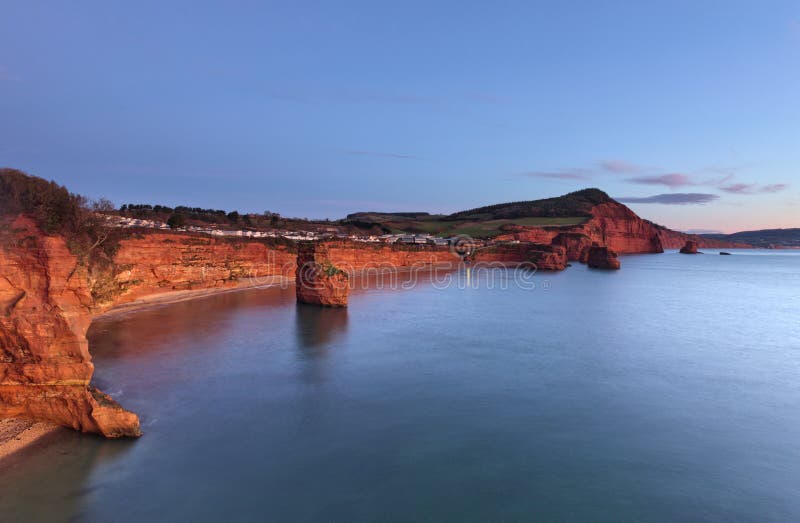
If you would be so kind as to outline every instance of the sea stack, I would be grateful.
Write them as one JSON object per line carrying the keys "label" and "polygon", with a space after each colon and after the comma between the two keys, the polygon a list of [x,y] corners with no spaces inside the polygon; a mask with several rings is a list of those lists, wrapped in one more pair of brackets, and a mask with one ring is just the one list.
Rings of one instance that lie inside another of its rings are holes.
{"label": "sea stack", "polygon": [[326,246],[320,242],[300,242],[298,246],[296,282],[296,295],[298,303],[302,303],[330,307],[346,307],[348,302],[349,286],[349,277],[347,273],[333,265],[329,258]]}
{"label": "sea stack", "polygon": [[680,249],[680,253],[685,254],[698,254],[698,246],[697,241],[693,240],[687,240],[684,246]]}
{"label": "sea stack", "polygon": [[587,259],[587,265],[592,268],[611,270],[616,270],[620,269],[621,265],[616,252],[607,247],[594,244],[589,249]]}

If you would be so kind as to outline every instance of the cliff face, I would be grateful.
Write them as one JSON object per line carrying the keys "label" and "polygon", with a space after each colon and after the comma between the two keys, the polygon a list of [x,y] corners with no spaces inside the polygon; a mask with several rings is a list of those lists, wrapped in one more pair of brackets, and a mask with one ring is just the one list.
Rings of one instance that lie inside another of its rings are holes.
{"label": "cliff face", "polygon": [[331,263],[348,273],[363,271],[400,268],[421,268],[452,265],[454,268],[460,262],[460,258],[452,253],[448,247],[436,247],[424,245],[400,245],[359,243],[343,240],[324,242]]}
{"label": "cliff face", "polygon": [[101,392],[89,386],[93,370],[86,335],[91,319],[92,301],[86,271],[69,251],[62,238],[44,236],[30,220],[20,217],[0,222],[0,377],[0,417],[25,416],[56,423],[86,432],[95,432],[111,437],[140,435],[138,417],[122,408]]}
{"label": "cliff face", "polygon": [[182,290],[193,290],[213,288],[237,287],[244,281],[256,284],[269,281],[270,277],[278,276],[293,277],[295,268],[295,254],[284,248],[275,248],[258,241],[230,240],[200,236],[162,233],[155,233],[122,240],[113,261],[113,267],[93,276],[93,291],[98,305],[105,308],[125,303],[148,296]]}
{"label": "cliff face", "polygon": [[592,218],[582,225],[582,232],[588,236],[594,242],[610,248],[619,253],[659,253],[664,251],[656,226],[650,222],[643,220],[627,207],[614,201],[595,206],[591,212]]}
{"label": "cliff face", "polygon": [[495,262],[500,263],[531,263],[539,270],[562,270],[566,268],[567,262],[567,250],[564,246],[539,244],[535,243],[521,242],[517,243],[501,244],[478,250],[472,258],[477,263]]}
{"label": "cliff face", "polygon": [[567,228],[551,227],[532,227],[518,226],[510,233],[497,238],[502,241],[514,240],[561,244],[567,247],[568,256],[571,261],[585,261],[588,248],[592,243],[607,246],[620,253],[656,253],[663,252],[659,231],[655,225],[640,218],[627,207],[617,202],[611,200],[591,207],[590,216],[584,223]]}
{"label": "cliff face", "polygon": [[507,233],[497,237],[498,241],[518,240],[539,243],[552,243],[566,246],[569,261],[585,261],[588,248],[593,243],[610,248],[620,254],[649,253],[660,253],[666,248],[672,249],[682,247],[687,240],[695,240],[701,248],[748,248],[748,245],[720,241],[682,233],[664,228],[642,219],[626,206],[610,199],[608,201],[593,205],[589,211],[590,216],[584,223],[570,227],[548,227],[512,226],[507,228]]}

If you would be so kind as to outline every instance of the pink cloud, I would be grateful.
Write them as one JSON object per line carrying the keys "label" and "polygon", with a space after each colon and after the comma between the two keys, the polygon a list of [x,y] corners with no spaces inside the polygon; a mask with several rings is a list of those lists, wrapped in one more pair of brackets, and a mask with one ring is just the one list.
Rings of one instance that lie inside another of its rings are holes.
{"label": "pink cloud", "polygon": [[754,192],[755,184],[736,183],[729,185],[720,187],[720,190],[730,193],[737,194],[751,194]]}
{"label": "pink cloud", "polygon": [[606,160],[599,163],[599,167],[608,172],[624,174],[637,174],[645,171],[644,167],[623,161],[617,160]]}
{"label": "pink cloud", "polygon": [[761,188],[760,192],[765,193],[773,193],[780,192],[788,188],[788,184],[781,183],[775,184],[766,185]]}
{"label": "pink cloud", "polygon": [[660,194],[644,197],[617,197],[616,200],[623,203],[642,204],[688,205],[697,204],[701,205],[715,201],[720,197],[714,194],[700,193],[669,193],[665,194]]}
{"label": "pink cloud", "polygon": [[730,193],[747,195],[758,194],[775,193],[780,192],[786,189],[789,185],[781,183],[765,185],[760,187],[756,184],[738,183],[725,186],[720,186],[720,190]]}
{"label": "pink cloud", "polygon": [[693,185],[698,185],[694,182],[686,175],[678,173],[670,173],[672,174],[667,174],[651,176],[647,176],[628,179],[629,182],[648,185],[663,185],[670,188],[674,188]]}

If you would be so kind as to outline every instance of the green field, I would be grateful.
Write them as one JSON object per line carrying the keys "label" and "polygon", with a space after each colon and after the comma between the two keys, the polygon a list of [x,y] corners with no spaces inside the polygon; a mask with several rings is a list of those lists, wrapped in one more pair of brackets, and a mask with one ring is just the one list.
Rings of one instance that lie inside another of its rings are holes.
{"label": "green field", "polygon": [[464,220],[438,220],[402,221],[385,223],[395,232],[426,233],[446,237],[462,234],[478,238],[487,238],[502,234],[501,227],[508,224],[528,226],[570,226],[579,224],[585,221],[587,217],[525,217],[525,218],[491,220],[486,221]]}

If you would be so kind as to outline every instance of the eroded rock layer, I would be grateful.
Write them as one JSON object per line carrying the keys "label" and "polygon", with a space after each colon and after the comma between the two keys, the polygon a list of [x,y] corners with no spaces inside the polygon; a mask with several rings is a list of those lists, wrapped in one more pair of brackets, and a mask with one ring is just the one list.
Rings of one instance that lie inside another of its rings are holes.
{"label": "eroded rock layer", "polygon": [[56,423],[86,432],[96,432],[108,437],[135,436],[140,434],[138,416],[123,409],[105,394],[89,386],[93,370],[86,335],[91,320],[92,302],[86,270],[70,252],[63,238],[44,236],[31,221],[22,217],[4,220],[0,225],[0,355],[0,417],[22,416]]}
{"label": "eroded rock layer", "polygon": [[750,246],[720,241],[670,230],[642,219],[626,206],[607,197],[607,201],[591,206],[586,221],[577,225],[565,227],[542,227],[515,225],[505,227],[506,233],[497,237],[497,241],[524,241],[538,243],[550,243],[567,246],[567,255],[570,261],[584,261],[592,242],[608,247],[620,254],[651,253],[660,253],[666,248],[679,248],[689,239],[696,241],[700,247],[717,248],[746,248]]}
{"label": "eroded rock layer", "polygon": [[526,242],[501,244],[478,250],[471,258],[477,263],[518,263],[530,264],[538,270],[562,270],[566,268],[567,262],[567,249],[563,246]]}

